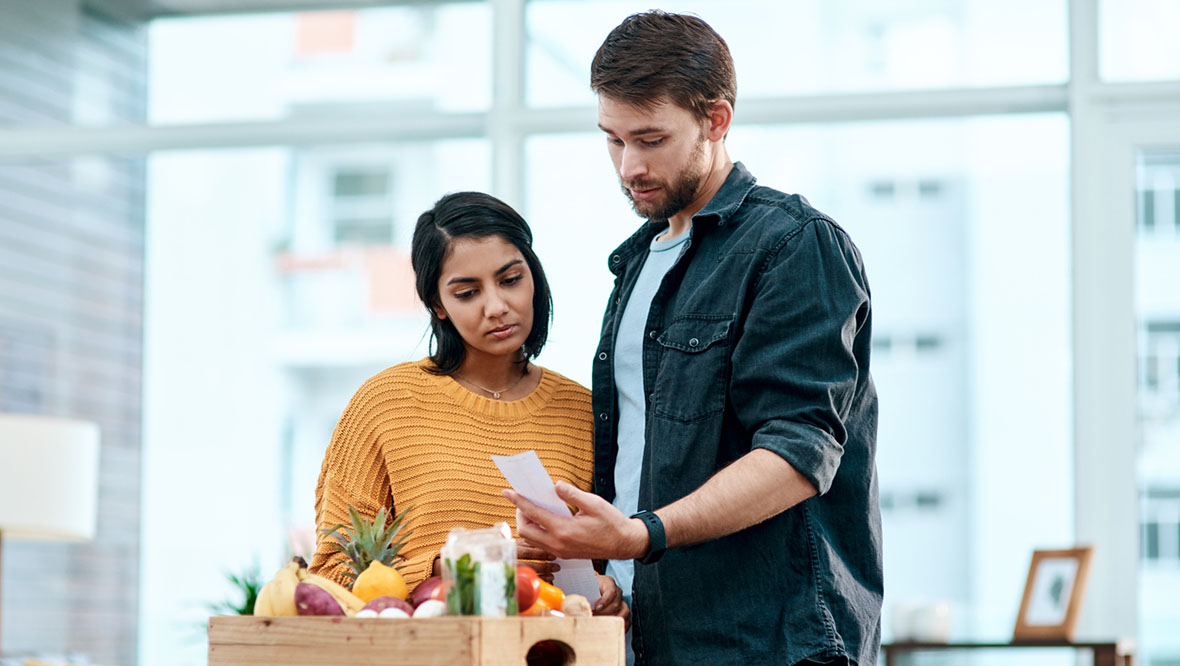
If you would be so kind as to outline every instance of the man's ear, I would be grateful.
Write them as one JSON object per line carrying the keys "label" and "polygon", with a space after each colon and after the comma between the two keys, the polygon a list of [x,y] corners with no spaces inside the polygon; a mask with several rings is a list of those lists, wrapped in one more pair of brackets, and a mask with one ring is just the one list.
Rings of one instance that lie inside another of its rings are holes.
{"label": "man's ear", "polygon": [[726,99],[710,101],[709,108],[708,126],[706,129],[706,135],[709,140],[714,141],[720,141],[724,139],[732,123],[734,112],[733,107]]}

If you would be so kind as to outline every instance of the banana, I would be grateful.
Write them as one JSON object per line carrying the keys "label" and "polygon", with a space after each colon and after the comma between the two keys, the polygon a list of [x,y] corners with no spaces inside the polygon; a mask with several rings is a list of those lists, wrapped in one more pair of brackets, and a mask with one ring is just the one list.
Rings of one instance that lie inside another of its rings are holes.
{"label": "banana", "polygon": [[277,573],[261,590],[255,603],[254,616],[298,616],[294,598],[296,585],[300,582],[298,577],[299,565],[298,561],[293,561]]}
{"label": "banana", "polygon": [[342,585],[325,577],[308,572],[306,568],[299,568],[296,573],[299,581],[315,585],[328,592],[344,609],[347,615],[351,616],[364,607],[366,603]]}

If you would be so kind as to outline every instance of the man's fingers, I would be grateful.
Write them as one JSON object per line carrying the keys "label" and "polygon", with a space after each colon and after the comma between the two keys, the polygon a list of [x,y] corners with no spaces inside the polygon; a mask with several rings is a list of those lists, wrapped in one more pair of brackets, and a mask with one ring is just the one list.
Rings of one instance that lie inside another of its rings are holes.
{"label": "man's fingers", "polygon": [[520,494],[508,489],[506,489],[501,492],[506,499],[517,507],[518,519],[522,516],[529,522],[541,524],[543,523],[537,519],[547,514],[554,515],[545,509],[538,506]]}
{"label": "man's fingers", "polygon": [[582,491],[566,481],[558,481],[555,485],[555,491],[559,498],[568,503],[582,508],[585,503],[585,496],[589,494]]}

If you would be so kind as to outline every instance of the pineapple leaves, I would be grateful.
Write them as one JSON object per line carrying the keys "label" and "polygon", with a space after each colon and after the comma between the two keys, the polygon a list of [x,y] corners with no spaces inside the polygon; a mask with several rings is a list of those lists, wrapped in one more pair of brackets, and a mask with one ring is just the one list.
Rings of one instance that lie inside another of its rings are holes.
{"label": "pineapple leaves", "polygon": [[346,577],[353,580],[375,561],[400,569],[404,559],[399,553],[412,532],[408,531],[399,535],[407,514],[411,507],[406,508],[387,525],[387,514],[383,506],[370,523],[354,506],[348,506],[350,525],[338,524],[330,529],[321,529],[322,532],[333,539],[335,548],[345,556],[350,570],[345,572]]}

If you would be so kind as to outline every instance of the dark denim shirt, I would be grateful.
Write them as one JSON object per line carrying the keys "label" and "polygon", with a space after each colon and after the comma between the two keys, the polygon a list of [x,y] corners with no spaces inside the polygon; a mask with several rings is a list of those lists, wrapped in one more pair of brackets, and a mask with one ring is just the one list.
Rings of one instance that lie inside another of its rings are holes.
{"label": "dark denim shirt", "polygon": [[[793,664],[804,659],[846,656],[862,666],[877,663],[883,584],[881,535],[875,456],[877,397],[869,372],[871,322],[869,289],[860,254],[844,230],[803,198],[756,185],[753,176],[738,162],[715,197],[693,218],[687,249],[666,275],[651,305],[643,348],[643,374],[647,400],[645,444],[639,492],[639,509],[655,510],[694,492],[719,470],[757,447],[779,454],[814,484],[820,494],[758,525],[709,542],[669,550],[656,565],[636,564],[633,592],[633,642],[638,664],[741,664]],[[622,311],[653,239],[666,223],[649,221],[610,255],[609,267],[616,276],[593,369],[595,424],[595,491],[609,501],[614,495],[617,401],[611,358]]]}

